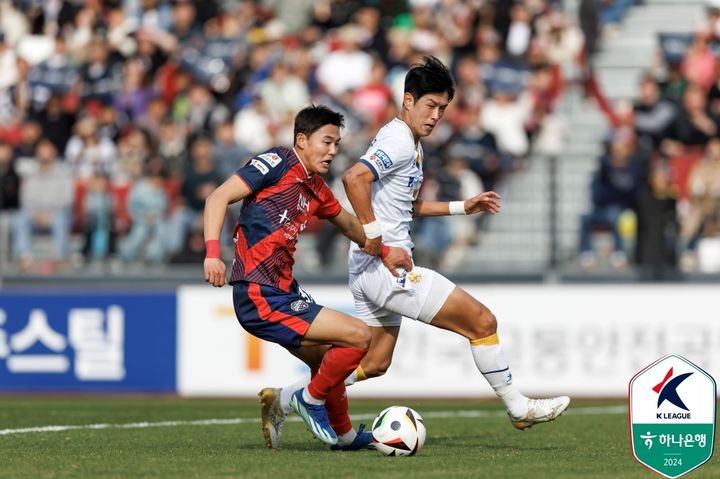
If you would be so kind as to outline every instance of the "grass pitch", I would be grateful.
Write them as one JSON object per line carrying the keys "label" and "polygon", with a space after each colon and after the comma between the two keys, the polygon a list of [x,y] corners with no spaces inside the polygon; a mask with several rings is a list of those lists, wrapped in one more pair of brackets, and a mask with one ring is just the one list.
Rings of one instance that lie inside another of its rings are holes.
{"label": "grass pitch", "polygon": [[[424,418],[429,433],[424,449],[415,457],[385,457],[374,451],[333,453],[311,436],[297,419],[285,425],[281,450],[268,450],[263,447],[259,421],[259,404],[253,400],[207,400],[147,397],[0,397],[0,478],[142,478],[146,477],[173,478],[455,478],[651,478],[660,477],[634,461],[630,449],[625,401],[574,401],[567,413],[555,422],[521,432],[513,429],[498,402],[389,400],[368,401],[352,400],[351,409],[356,427],[361,421],[370,424],[376,413],[393,403],[414,407]],[[715,455],[709,462],[684,477],[696,479],[720,477],[720,459]]]}

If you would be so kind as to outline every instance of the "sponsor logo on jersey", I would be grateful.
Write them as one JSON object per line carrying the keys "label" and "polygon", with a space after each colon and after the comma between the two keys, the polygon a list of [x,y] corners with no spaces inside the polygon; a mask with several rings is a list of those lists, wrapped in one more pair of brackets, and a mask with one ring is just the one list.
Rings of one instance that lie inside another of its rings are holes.
{"label": "sponsor logo on jersey", "polygon": [[304,195],[299,195],[298,199],[297,208],[298,211],[308,212],[310,209],[310,201],[303,196]]}
{"label": "sponsor logo on jersey", "polygon": [[268,167],[260,161],[256,159],[252,159],[250,163],[250,165],[254,166],[256,169],[262,173],[262,175],[266,175],[269,171]]}
{"label": "sponsor logo on jersey", "polygon": [[392,166],[393,163],[389,156],[382,150],[378,149],[370,156],[370,160],[381,170],[385,170]]}
{"label": "sponsor logo on jersey", "polygon": [[306,301],[302,300],[297,300],[292,302],[290,306],[292,310],[298,312],[303,311],[309,308],[309,304]]}
{"label": "sponsor logo on jersey", "polygon": [[263,154],[257,156],[266,162],[271,166],[269,167],[274,167],[282,161],[280,160],[282,160],[280,156],[274,153],[267,153]]}

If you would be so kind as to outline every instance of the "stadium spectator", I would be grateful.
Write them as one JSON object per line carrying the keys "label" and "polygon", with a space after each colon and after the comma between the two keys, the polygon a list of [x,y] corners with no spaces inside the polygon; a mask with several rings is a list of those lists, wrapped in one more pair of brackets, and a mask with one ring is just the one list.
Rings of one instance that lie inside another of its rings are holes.
{"label": "stadium spectator", "polygon": [[111,173],[113,183],[131,185],[133,182],[142,177],[144,170],[149,159],[154,153],[154,146],[151,142],[149,134],[138,128],[131,127],[126,129],[124,133],[119,139],[117,149],[117,158],[112,167]]}
{"label": "stadium spectator", "polygon": [[112,250],[114,238],[113,223],[113,201],[110,189],[110,181],[107,175],[100,173],[95,173],[89,180],[86,186],[83,202],[82,230],[85,241],[82,251],[84,256],[94,262],[98,262],[107,259]]}
{"label": "stadium spectator", "polygon": [[648,174],[649,179],[647,188],[641,188],[637,201],[637,226],[635,256],[635,263],[639,266],[641,279],[650,280],[662,280],[673,279],[677,270],[678,222],[676,209],[678,192],[672,181],[672,172],[666,161],[658,160],[651,163]]}
{"label": "stadium spectator", "polygon": [[88,115],[78,120],[75,126],[75,132],[68,142],[65,151],[65,160],[77,180],[85,181],[98,172],[109,175],[113,172],[118,158],[116,145],[110,139],[98,136],[97,123],[94,117]]}
{"label": "stadium spectator", "polygon": [[16,159],[22,162],[34,158],[36,147],[41,138],[44,138],[41,126],[37,122],[31,121],[26,121],[21,126],[19,140],[16,144],[13,153]]}
{"label": "stadium spectator", "polygon": [[217,168],[213,154],[213,143],[208,137],[200,136],[193,141],[190,152],[190,162],[184,176],[180,191],[181,199],[181,204],[176,207],[168,222],[167,253],[175,257],[176,261],[194,260],[193,254],[202,253],[202,242],[201,237],[198,244],[198,235],[202,230],[202,215],[206,198],[223,180]]}
{"label": "stadium spectator", "polygon": [[159,159],[148,163],[146,174],[132,186],[128,199],[128,208],[132,223],[129,233],[119,245],[120,256],[126,262],[132,262],[139,258],[150,264],[159,264],[165,259],[168,230],[166,215],[168,204],[168,200],[165,188],[166,174],[162,168],[162,163]]}
{"label": "stadium spectator", "polygon": [[707,92],[716,80],[718,75],[717,61],[713,52],[710,47],[710,41],[712,37],[712,32],[705,30],[696,31],[692,42],[685,54],[681,67],[681,73],[688,81],[697,85]]}
{"label": "stadium spectator", "polygon": [[361,50],[360,46],[365,40],[366,32],[362,28],[352,24],[348,24],[340,28],[337,33],[340,46],[337,50],[331,52],[320,61],[317,70],[317,78],[320,85],[328,94],[338,97],[349,90],[353,90],[366,84],[370,78],[372,63],[372,56]]}
{"label": "stadium spectator", "polygon": [[146,74],[145,66],[140,60],[132,59],[124,63],[122,75],[123,80],[118,92],[114,96],[114,107],[122,117],[121,123],[132,123],[143,116],[146,112],[148,103],[155,95],[152,86],[148,84],[148,77]]}
{"label": "stadium spectator", "polygon": [[720,124],[720,117],[711,112],[708,108],[706,94],[700,86],[690,83],[684,93],[682,105],[674,121],[670,124],[666,135],[667,139],[663,147],[664,151],[670,155],[676,155],[682,152],[688,147],[701,147],[707,144],[708,140],[717,135]]}
{"label": "stadium spectator", "polygon": [[499,151],[519,158],[523,157],[529,152],[529,141],[525,126],[531,118],[532,100],[529,95],[521,93],[516,86],[498,81],[491,87],[491,97],[483,106],[481,112],[481,126],[495,137]]}
{"label": "stadium spectator", "polygon": [[255,97],[251,104],[241,109],[235,117],[234,122],[235,140],[245,148],[254,152],[267,150],[276,140],[280,126],[275,120],[270,117],[265,106],[259,97]]}
{"label": "stadium spectator", "polygon": [[613,241],[613,252],[610,259],[613,266],[617,269],[627,268],[626,248],[619,229],[619,218],[625,210],[635,210],[637,197],[646,182],[645,161],[637,152],[634,132],[628,129],[621,129],[614,132],[610,146],[610,151],[599,159],[598,168],[592,177],[591,192],[592,205],[590,211],[582,215],[580,225],[580,263],[585,268],[594,268],[596,264],[596,257],[593,250],[592,237],[594,230],[599,226],[610,229]]}
{"label": "stadium spectator", "polygon": [[10,144],[0,140],[0,209],[4,214],[17,209],[19,205],[19,201],[20,179],[15,169],[15,165],[12,148]]}
{"label": "stadium spectator", "polygon": [[224,178],[231,176],[234,172],[246,163],[251,154],[249,150],[245,148],[234,140],[233,122],[229,120],[221,123],[215,127],[214,134],[213,153],[219,174]]}
{"label": "stadium spectator", "polygon": [[115,96],[119,91],[121,86],[123,77],[122,64],[115,61],[111,61],[109,47],[106,39],[99,35],[93,38],[86,47],[88,51],[86,63],[80,68],[81,96],[83,102],[98,102],[102,104],[113,104]]}
{"label": "stadium spectator", "polygon": [[37,144],[36,151],[37,169],[24,177],[21,184],[20,207],[14,219],[12,231],[13,235],[13,255],[20,260],[21,269],[29,270],[33,263],[33,233],[50,231],[52,238],[51,259],[55,262],[55,266],[64,266],[69,256],[69,245],[72,215],[74,185],[72,173],[63,162],[59,160],[54,146],[49,140],[43,139]]}
{"label": "stadium spectator", "polygon": [[184,131],[175,121],[170,118],[164,118],[160,125],[160,130],[157,138],[158,144],[158,154],[163,163],[163,167],[167,172],[170,177],[179,181],[184,177],[185,167],[187,161],[186,144],[186,135]]}
{"label": "stadium spectator", "polygon": [[706,224],[717,223],[720,213],[720,139],[714,138],[708,142],[703,160],[696,164],[690,172],[688,180],[688,187],[689,195],[687,208],[683,219],[680,237],[684,263],[686,269],[694,269],[696,265],[696,255],[698,243],[703,236]]}
{"label": "stadium spectator", "polygon": [[6,41],[6,37],[3,31],[0,31],[0,91],[8,88],[16,84],[19,79],[19,73],[17,67],[17,58],[14,50]]}
{"label": "stadium spectator", "polygon": [[49,139],[59,152],[65,152],[68,142],[73,134],[73,130],[77,116],[74,111],[63,104],[63,96],[55,94],[49,98],[45,108],[31,115],[41,126],[42,137]]}
{"label": "stadium spectator", "polygon": [[0,141],[0,264],[3,266],[8,258],[9,249],[10,227],[12,217],[19,206],[20,184],[20,178],[15,169],[15,164],[11,145],[4,141]]}
{"label": "stadium spectator", "polygon": [[266,107],[269,116],[279,122],[287,122],[287,118],[292,116],[310,101],[310,94],[306,82],[291,71],[283,59],[278,59],[273,64],[268,78],[258,83],[257,90],[260,99]]}
{"label": "stadium spectator", "polygon": [[634,128],[640,142],[645,142],[653,148],[657,148],[666,136],[666,132],[676,117],[677,109],[674,103],[662,97],[657,80],[652,74],[647,74],[640,81],[638,97],[633,106]]}

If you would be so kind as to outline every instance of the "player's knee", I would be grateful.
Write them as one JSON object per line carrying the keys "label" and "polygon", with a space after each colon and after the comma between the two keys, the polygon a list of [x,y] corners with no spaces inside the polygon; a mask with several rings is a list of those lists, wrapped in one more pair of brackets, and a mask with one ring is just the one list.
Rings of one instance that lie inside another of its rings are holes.
{"label": "player's knee", "polygon": [[497,330],[497,321],[495,316],[491,311],[484,307],[480,307],[474,312],[475,320],[472,327],[471,339],[483,338],[495,334]]}
{"label": "player's knee", "polygon": [[348,341],[355,347],[366,350],[370,347],[372,336],[369,328],[365,323],[358,322],[358,324],[354,324],[351,331],[349,335]]}

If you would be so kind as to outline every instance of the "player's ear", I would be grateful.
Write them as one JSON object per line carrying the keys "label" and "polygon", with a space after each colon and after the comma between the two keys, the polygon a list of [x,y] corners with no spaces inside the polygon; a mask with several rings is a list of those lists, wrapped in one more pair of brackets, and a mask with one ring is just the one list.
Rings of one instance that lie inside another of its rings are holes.
{"label": "player's ear", "polygon": [[403,96],[403,108],[408,109],[412,107],[414,103],[414,99],[411,93],[409,92],[405,92]]}
{"label": "player's ear", "polygon": [[296,145],[301,148],[305,148],[307,141],[307,136],[303,133],[298,133],[296,137],[295,142]]}

